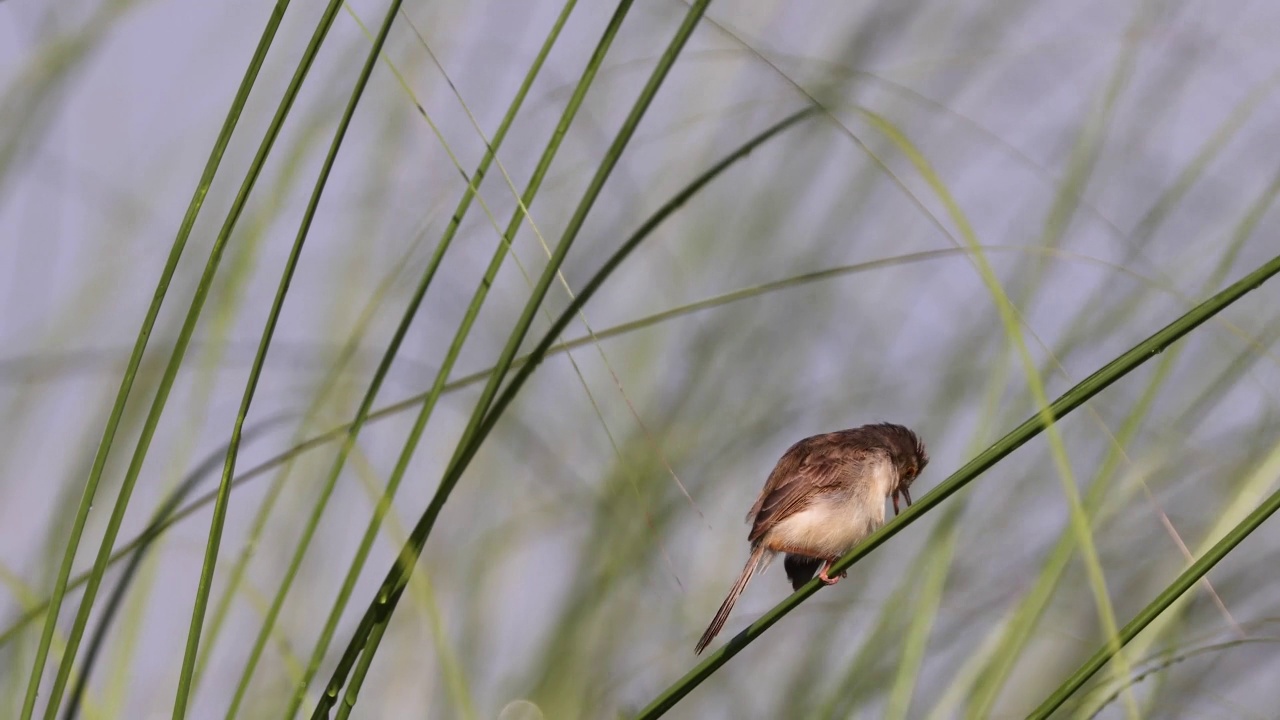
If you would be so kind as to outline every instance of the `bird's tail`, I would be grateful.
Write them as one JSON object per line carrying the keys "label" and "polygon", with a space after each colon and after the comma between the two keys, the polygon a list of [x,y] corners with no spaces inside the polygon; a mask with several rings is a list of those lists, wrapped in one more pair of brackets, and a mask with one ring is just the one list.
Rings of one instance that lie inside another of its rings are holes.
{"label": "bird's tail", "polygon": [[708,627],[695,647],[695,653],[700,654],[721,630],[728,618],[734,605],[754,574],[767,564],[766,549],[761,545],[756,545],[745,565],[741,575],[725,599]]}

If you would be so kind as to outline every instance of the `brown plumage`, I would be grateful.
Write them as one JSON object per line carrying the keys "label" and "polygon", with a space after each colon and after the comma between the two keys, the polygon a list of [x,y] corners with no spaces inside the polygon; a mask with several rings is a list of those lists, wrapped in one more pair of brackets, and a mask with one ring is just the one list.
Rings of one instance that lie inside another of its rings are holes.
{"label": "brown plumage", "polygon": [[929,461],[923,442],[911,430],[899,425],[880,423],[813,436],[797,442],[782,455],[748,515],[751,554],[739,578],[695,648],[699,654],[721,630],[736,601],[754,574],[763,570],[776,553],[786,553],[784,567],[794,589],[798,589],[816,574],[828,586],[839,581],[827,574],[832,564],[884,523],[885,501],[891,497],[897,514],[900,494],[910,506],[909,486]]}

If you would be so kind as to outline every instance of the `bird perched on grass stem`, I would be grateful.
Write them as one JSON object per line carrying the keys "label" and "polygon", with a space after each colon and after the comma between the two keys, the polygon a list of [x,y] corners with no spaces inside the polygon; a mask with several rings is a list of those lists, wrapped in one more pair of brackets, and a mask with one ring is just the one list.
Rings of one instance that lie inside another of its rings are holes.
{"label": "bird perched on grass stem", "polygon": [[753,575],[763,570],[776,553],[786,553],[784,567],[794,589],[798,589],[816,574],[828,586],[846,575],[829,576],[831,565],[885,522],[885,500],[891,498],[897,515],[900,495],[910,507],[909,487],[930,460],[923,442],[914,432],[901,425],[881,423],[807,437],[784,452],[746,518],[753,525],[748,536],[752,551],[741,574],[694,650],[700,654],[721,630],[734,605]]}

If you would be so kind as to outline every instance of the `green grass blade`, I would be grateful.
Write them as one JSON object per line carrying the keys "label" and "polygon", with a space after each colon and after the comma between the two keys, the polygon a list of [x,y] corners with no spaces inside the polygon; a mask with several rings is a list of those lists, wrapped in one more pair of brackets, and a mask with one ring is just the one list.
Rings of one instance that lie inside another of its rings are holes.
{"label": "green grass blade", "polygon": [[[94,497],[149,338],[177,265],[256,79],[288,5],[289,0],[277,0],[235,96],[176,236],[141,328],[86,482],[54,588],[28,684],[21,714],[22,720],[30,720],[34,711],[41,678],[74,560]],[[54,717],[64,688],[104,569],[105,555],[101,552],[89,577],[85,593],[59,672],[49,699],[47,717]],[[123,488],[108,530],[109,539],[102,544],[108,556],[114,536],[111,527],[118,528],[128,496]]]}
{"label": "green grass blade", "polygon": [[[73,720],[76,716],[100,652],[133,579],[140,568],[149,548],[161,533],[157,529],[206,476],[216,471],[220,460],[224,459],[230,444],[212,453],[199,463],[170,494],[153,515],[146,532],[144,542],[134,549],[111,594],[104,606],[100,617],[87,645],[83,664],[64,710],[63,720]],[[250,427],[244,434],[242,441],[249,442],[282,422],[287,416],[282,415],[266,419]]]}
{"label": "green grass blade", "polygon": [[[361,655],[352,675],[352,680],[343,698],[343,703],[338,709],[336,720],[347,720],[353,710],[358,698],[359,690],[362,685],[374,657],[374,653],[366,652]],[[384,622],[374,626],[369,638],[370,646],[375,648],[380,641],[388,625]]]}
{"label": "green grass blade", "polygon": [[[1049,417],[1060,419],[1218,313],[1280,272],[1280,255],[1210,298],[1089,376],[1062,395],[1047,408]],[[927,512],[1045,429],[1045,413],[1037,413],[958,470],[896,518],[867,539],[833,566],[833,572],[843,572]],[[815,579],[780,603],[658,695],[637,717],[642,720],[660,717],[703,681],[797,606],[820,589],[821,583]]]}
{"label": "green grass blade", "polygon": [[[1127,644],[1197,582],[1223,558],[1280,508],[1280,489],[1269,497],[1198,560],[1188,568],[1137,615],[1120,630],[1119,637],[1122,645]],[[1115,655],[1116,649],[1110,644],[1101,648],[1092,656],[1039,706],[1028,717],[1036,720],[1041,720],[1048,717]]]}
{"label": "green grass blade", "polygon": [[[266,496],[256,510],[241,551],[226,573],[222,591],[206,620],[191,682],[190,694],[196,695],[209,660],[217,644],[233,601],[241,587],[250,559],[293,467],[293,462],[287,462],[266,490]],[[387,285],[395,280],[418,245],[416,241],[410,245],[393,271],[387,274],[367,299],[352,330],[314,386],[317,390],[308,401],[308,408],[302,412],[290,445],[297,443],[304,428],[310,427],[318,410],[333,394],[339,377],[346,370],[375,310],[385,298]],[[295,186],[304,160],[310,157],[322,130],[327,131],[329,112],[311,114],[293,134],[293,144],[281,159],[280,174],[271,193],[263,202],[268,207],[281,207],[284,198]],[[346,294],[335,294],[331,301],[336,309],[344,306]],[[216,500],[217,488],[208,496]]]}
{"label": "green grass blade", "polygon": [[[268,521],[292,471],[299,455],[286,452],[275,456],[279,463],[259,464],[232,481],[233,488],[241,484],[246,476],[282,465],[281,472],[275,476],[255,514],[244,546],[228,574],[226,586],[213,611],[195,668],[192,693],[196,692],[237,593],[244,580],[250,562],[265,530]],[[366,336],[378,309],[382,306],[391,288],[400,278],[413,252],[418,246],[416,240],[399,260],[394,270],[386,275],[358,313],[352,330],[338,355],[317,384],[317,392],[311,397],[291,446],[297,446],[305,429],[312,423],[324,405],[333,395],[339,378],[344,369],[349,367],[360,343]],[[332,437],[337,440],[349,428],[349,424],[340,427]],[[211,494],[196,502],[210,502],[215,495]],[[266,617],[269,607],[262,613]]]}
{"label": "green grass blade", "polygon": [[[336,701],[344,680],[376,626],[386,624],[387,617],[405,587],[405,583],[443,502],[487,434],[559,334],[622,261],[664,220],[725,169],[767,140],[810,115],[810,108],[793,115],[755,138],[702,175],[656,212],[610,259],[592,278],[561,315],[531,355],[532,360],[518,371],[476,430],[473,439],[460,448],[457,464],[452,462],[431,505],[415,527],[410,539],[364,617],[312,718],[327,717],[328,710]],[[547,288],[557,267],[550,265],[540,280],[540,287]],[[515,343],[511,343],[499,364],[510,363],[511,350]],[[529,306],[525,316],[528,321],[536,308]]]}
{"label": "green grass blade", "polygon": [[929,539],[919,571],[922,578],[910,610],[911,621],[904,636],[898,671],[895,675],[884,717],[891,720],[908,717],[913,694],[926,653],[930,636],[943,598],[943,592],[957,544],[963,507],[960,503],[952,503]]}
{"label": "green grass blade", "polygon": [[[1243,638],[1182,651],[1163,653],[1152,661],[1149,667],[1136,671],[1133,677],[1126,679],[1126,684],[1132,685],[1143,681],[1147,678],[1162,672],[1172,666],[1198,656],[1218,653],[1227,650],[1262,644],[1271,645],[1280,644],[1280,636]],[[1078,717],[1094,718],[1119,697],[1121,690],[1117,689],[1098,701],[1096,709],[1086,708],[1084,712],[1077,711],[1072,714]]]}
{"label": "green grass blade", "polygon": [[[1118,629],[1104,574],[1086,513],[1081,500],[1072,466],[1059,432],[1048,410],[1048,398],[1043,381],[1023,337],[1021,317],[983,253],[973,228],[952,195],[924,156],[902,131],[883,117],[868,110],[862,110],[873,126],[891,140],[912,163],[947,209],[967,246],[974,250],[972,258],[980,276],[995,300],[1005,332],[1023,366],[1029,390],[1036,406],[1041,408],[1051,452],[1063,492],[1068,502],[1070,526],[1080,548],[1100,622],[1106,635],[1114,638]],[[1056,204],[1047,227],[1052,228],[1066,221],[1074,210],[1074,203],[1060,197],[1060,203]],[[1138,717],[1138,707],[1131,695],[1126,694],[1126,707],[1131,717]],[[1129,674],[1122,654],[1116,670],[1121,676]],[[1036,275],[1042,273],[1045,265],[1043,258],[1036,264]],[[1052,219],[1055,215],[1062,215],[1057,222]],[[1083,173],[1078,180],[1083,183]]]}
{"label": "green grass blade", "polygon": [[[1226,536],[1245,514],[1253,498],[1261,498],[1280,472],[1280,446],[1273,445],[1266,459],[1240,483],[1208,527],[1203,531],[1203,536],[1195,555],[1202,556],[1210,551],[1212,539]],[[1152,646],[1167,634],[1181,629],[1187,609],[1187,603],[1178,603],[1152,619],[1145,632],[1129,640],[1135,655],[1146,655]],[[1114,685],[1122,687],[1129,684],[1127,676],[1118,680]]]}
{"label": "green grass blade", "polygon": [[[387,624],[408,584],[408,579],[439,514],[466,467],[506,406],[535,366],[537,361],[523,368],[495,404],[494,397],[528,331],[534,317],[595,202],[657,92],[711,1],[704,0],[692,5],[610,146],[567,225],[501,354],[494,373],[484,389],[438,489],[391,570],[367,615],[375,618],[370,634],[362,641],[354,639],[343,659],[349,658],[354,648],[361,656],[358,674],[347,690],[348,702],[342,713],[343,717],[350,712],[363,681],[364,673],[377,650]],[[543,352],[567,326],[568,320],[563,318],[545,338]],[[317,714],[326,713],[327,692],[317,709]],[[619,6],[617,18],[630,6],[625,3]],[[601,282],[612,269],[596,274]]]}
{"label": "green grass blade", "polygon": [[[631,0],[625,0],[619,4],[595,49],[543,153],[526,189],[522,207],[528,207],[538,191],[567,131],[576,115],[587,92],[631,5]],[[523,217],[522,213],[517,209],[487,268],[479,287],[468,307],[467,314],[450,350],[450,355],[459,348],[479,307],[500,267]],[[336,699],[341,683],[335,688],[335,680],[331,680],[314,711],[315,716],[327,715],[328,710]],[[345,678],[354,663],[357,642],[354,638],[333,676]],[[366,633],[374,628],[367,613],[357,630],[357,637],[368,637]],[[469,205],[472,197],[469,193],[463,200]],[[422,399],[424,403],[431,398],[429,391]],[[490,147],[486,157],[490,157],[494,150]],[[344,602],[340,594],[337,604]],[[332,638],[320,638],[327,643]],[[484,411],[482,402],[478,413]]]}
{"label": "green grass blade", "polygon": [[[226,717],[231,718],[237,715],[251,679],[277,619],[346,458],[352,447],[384,378],[397,352],[443,252],[439,249],[386,352],[353,422],[347,432],[347,437],[333,465],[327,482],[320,494],[289,567],[272,601],[230,702]],[[295,263],[351,120],[371,76],[403,0],[392,0],[355,84],[306,210],[285,276],[282,281],[260,351],[264,355]],[[174,712],[175,720],[185,710],[186,694],[196,658],[199,630],[209,589],[202,578],[201,594],[198,598]],[[318,47],[342,5],[342,0],[330,0],[308,50]],[[224,477],[216,507],[224,506],[231,487],[232,477],[229,471]],[[216,556],[215,538],[211,535],[208,557]],[[252,393],[252,384],[246,391],[244,412]],[[214,528],[220,534],[220,521],[215,514]]]}
{"label": "green grass blade", "polygon": [[[984,670],[983,680],[970,697],[968,718],[985,718],[991,715],[996,701],[1034,629],[1043,616],[1064,573],[1073,552],[1073,539],[1067,529],[1059,538],[1033,587],[1015,612],[999,649],[993,656],[990,666]],[[1137,434],[1152,408],[1179,355],[1180,348],[1173,348],[1161,358],[1149,383],[1131,410],[1089,489],[1085,503],[1086,515],[1094,519],[1102,508],[1115,471],[1124,455],[1123,451]],[[1204,287],[1204,292],[1210,292],[1225,279],[1232,264],[1248,238],[1252,236],[1261,217],[1270,206],[1280,188],[1279,181],[1274,181],[1250,207],[1232,233],[1232,241],[1219,260]]]}
{"label": "green grass blade", "polygon": [[[390,17],[375,43],[375,49],[364,66],[335,132],[330,148],[322,166],[285,265],[253,362],[232,432],[216,499],[175,698],[172,717],[177,720],[185,717],[191,689],[191,684],[225,521],[230,491],[243,430],[290,286],[316,212],[339,151],[377,59],[377,51],[385,41],[390,25]],[[332,2],[318,24],[265,137],[224,233],[226,237],[253,184],[332,25],[340,3]]]}
{"label": "green grass blade", "polygon": [[[406,310],[353,422],[346,431],[346,439],[333,465],[303,534],[258,636],[235,693],[227,718],[235,716],[262,651],[312,537],[338,476],[359,432],[369,415],[374,399],[389,368],[453,237],[476,192],[475,182],[471,181],[430,264]],[[532,201],[559,144],[582,98],[578,97],[571,104],[573,110],[567,110],[527,190],[528,201]],[[486,292],[501,265],[510,241],[504,238],[490,264],[481,288]],[[513,218],[510,230],[511,236],[518,229],[520,217],[518,212]],[[582,94],[588,86],[595,69],[591,69],[591,74],[583,78]],[[474,300],[468,312],[479,313],[479,300]],[[388,20],[394,20],[394,13],[388,13]],[[480,167],[487,170],[487,161]],[[392,10],[400,8],[397,3]],[[490,147],[488,156],[494,152]]]}
{"label": "green grass blade", "polygon": [[[431,388],[423,399],[420,410],[367,528],[314,646],[300,682],[285,713],[285,717],[293,718],[305,697],[306,689],[318,671],[379,531],[383,519],[413,457],[430,417],[450,375],[520,225],[526,208],[534,199],[557,151],[565,132],[576,116],[590,84],[589,78],[580,84],[563,113],[557,130],[545,151],[480,283],[456,332]],[[563,7],[495,133],[457,208],[441,242],[441,248],[449,245],[478,188],[548,56],[576,4],[576,0],[569,0]],[[467,716],[473,715],[468,697],[460,695],[459,700]],[[413,313],[407,313],[404,322],[409,323]]]}

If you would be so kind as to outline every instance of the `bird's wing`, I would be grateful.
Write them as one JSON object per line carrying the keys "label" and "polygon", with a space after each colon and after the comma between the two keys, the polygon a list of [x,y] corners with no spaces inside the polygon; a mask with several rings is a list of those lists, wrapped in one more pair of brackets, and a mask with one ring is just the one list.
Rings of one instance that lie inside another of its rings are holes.
{"label": "bird's wing", "polygon": [[848,483],[848,474],[867,460],[874,450],[842,444],[836,433],[808,438],[789,449],[779,461],[747,518],[753,525],[748,540],[753,543],[780,521],[808,506],[817,496],[846,487]]}

